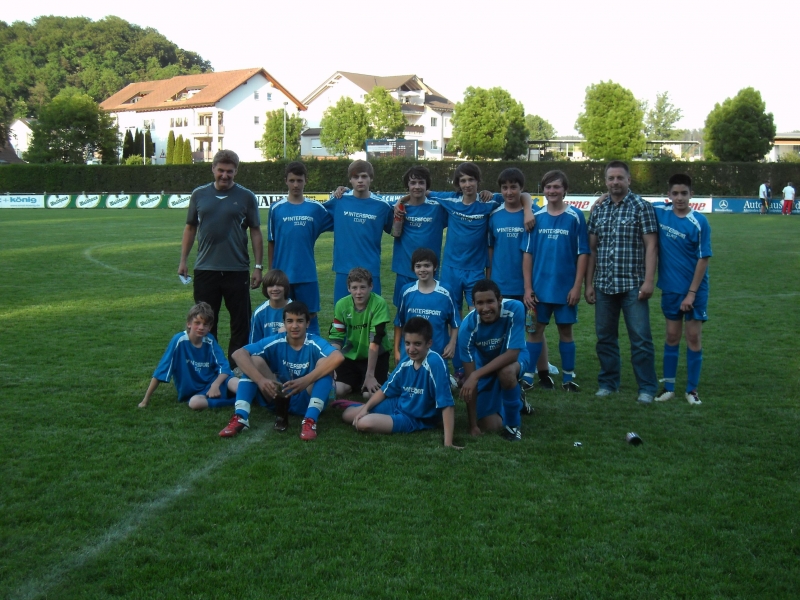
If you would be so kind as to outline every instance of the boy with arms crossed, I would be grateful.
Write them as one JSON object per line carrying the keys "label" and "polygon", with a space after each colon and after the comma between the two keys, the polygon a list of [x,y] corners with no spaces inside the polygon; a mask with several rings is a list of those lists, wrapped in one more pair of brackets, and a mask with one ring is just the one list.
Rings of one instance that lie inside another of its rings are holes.
{"label": "boy with arms crossed", "polygon": [[568,187],[567,175],[560,171],[550,171],[543,176],[541,184],[547,203],[545,207],[536,212],[536,223],[533,230],[524,236],[522,242],[523,258],[524,300],[526,307],[536,309],[538,325],[534,333],[528,333],[527,346],[531,363],[536,363],[542,350],[545,329],[550,320],[550,315],[554,315],[560,338],[559,349],[562,361],[562,390],[569,392],[579,392],[579,386],[573,381],[576,351],[572,330],[573,324],[577,322],[577,305],[580,301],[582,285],[590,252],[586,222],[582,212],[566,204],[564,200]]}
{"label": "boy with arms crossed", "polygon": [[676,174],[669,178],[669,197],[672,202],[671,206],[654,207],[659,229],[658,287],[662,290],[661,308],[666,320],[666,340],[664,348],[663,369],[665,389],[656,397],[656,401],[667,401],[674,397],[675,381],[684,319],[687,347],[687,381],[685,398],[692,405],[701,404],[697,391],[703,359],[701,339],[703,321],[707,321],[708,285],[708,263],[711,256],[711,229],[704,215],[693,210],[689,204],[692,194],[692,180],[688,175]]}
{"label": "boy with arms crossed", "polygon": [[[293,299],[304,302],[311,311],[310,333],[321,335],[317,315],[320,308],[320,296],[314,252],[315,243],[320,234],[332,228],[332,218],[319,202],[305,200],[304,191],[307,180],[307,169],[303,163],[295,161],[288,164],[285,169],[285,179],[288,189],[287,197],[271,206],[268,219],[268,260],[270,269],[280,269],[285,272],[292,283],[291,295]],[[288,290],[285,297],[289,297]]]}
{"label": "boy with arms crossed", "polygon": [[170,342],[156,369],[143,399],[137,407],[146,407],[160,382],[168,382],[172,379],[178,393],[178,401],[183,402],[188,401],[188,406],[195,410],[233,405],[234,399],[239,381],[233,374],[221,348],[210,331],[214,322],[214,312],[211,306],[204,302],[198,302],[187,314],[186,331],[176,334]]}
{"label": "boy with arms crossed", "polygon": [[459,330],[458,344],[466,375],[460,394],[467,405],[470,435],[476,436],[487,431],[502,431],[503,438],[510,441],[521,440],[520,422],[521,392],[518,380],[528,367],[528,353],[525,346],[525,308],[521,302],[514,300],[504,300],[496,283],[487,279],[477,282],[472,291],[475,309],[466,316]]}
{"label": "boy with arms crossed", "polygon": [[390,320],[388,306],[385,300],[373,291],[373,279],[370,271],[357,266],[349,272],[346,281],[350,294],[337,302],[334,311],[334,318],[329,335],[330,343],[344,355],[343,363],[336,373],[336,395],[340,398],[360,390],[365,398],[369,398],[386,381],[388,374],[390,346],[386,330]]}
{"label": "boy with arms crossed", "polygon": [[[282,432],[289,428],[288,414],[305,415],[301,426],[300,439],[307,441],[317,438],[316,423],[326,404],[333,382],[331,374],[343,361],[341,353],[319,336],[307,333],[310,314],[307,306],[301,302],[292,302],[284,308],[284,318],[285,332],[246,346],[235,353],[237,362],[244,373],[237,392],[234,414],[225,428],[218,434],[222,437],[234,437],[249,427],[249,416],[252,402],[258,394],[264,399],[274,402],[276,417],[274,430]],[[270,377],[271,372],[277,376],[277,382]]]}
{"label": "boy with arms crossed", "polygon": [[403,328],[406,360],[398,364],[385,384],[371,396],[367,403],[351,406],[344,411],[342,418],[344,422],[351,423],[357,430],[372,433],[406,433],[435,427],[439,423],[444,424],[444,446],[459,448],[453,445],[454,417],[454,404],[449,384],[449,376],[446,362],[435,352],[431,350],[433,329],[428,321],[420,317],[412,317]]}

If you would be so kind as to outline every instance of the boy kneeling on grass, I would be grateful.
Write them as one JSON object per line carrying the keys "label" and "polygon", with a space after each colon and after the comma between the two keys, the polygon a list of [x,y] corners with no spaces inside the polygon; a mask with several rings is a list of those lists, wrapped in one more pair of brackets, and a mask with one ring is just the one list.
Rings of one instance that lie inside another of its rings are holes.
{"label": "boy kneeling on grass", "polygon": [[214,312],[210,305],[204,302],[200,302],[191,308],[187,316],[186,331],[174,335],[156,369],[143,399],[137,406],[141,408],[148,406],[151,397],[161,382],[169,382],[171,378],[178,393],[178,401],[183,402],[188,401],[188,406],[195,410],[233,405],[239,381],[233,374],[223,351],[210,331],[214,323]]}
{"label": "boy kneeling on grass", "polygon": [[449,374],[446,362],[440,355],[431,350],[433,329],[428,321],[420,317],[412,317],[403,328],[405,350],[407,358],[397,366],[381,389],[374,392],[366,404],[355,404],[347,408],[342,416],[344,422],[351,423],[357,430],[372,433],[404,433],[433,428],[442,422],[444,431],[444,446],[459,448],[453,445],[454,417],[454,403],[450,389]]}
{"label": "boy kneeling on grass", "polygon": [[[281,432],[288,430],[288,414],[304,415],[299,438],[308,441],[316,438],[316,423],[327,402],[333,383],[331,373],[342,363],[343,355],[321,337],[307,332],[310,320],[310,313],[307,305],[301,302],[292,302],[283,309],[284,324],[286,331],[246,346],[234,352],[234,359],[245,375],[240,382],[235,403],[235,413],[225,428],[218,434],[222,437],[234,437],[249,427],[249,417],[252,401],[259,395],[264,404],[276,413],[275,430]],[[271,379],[271,372],[278,380]]]}

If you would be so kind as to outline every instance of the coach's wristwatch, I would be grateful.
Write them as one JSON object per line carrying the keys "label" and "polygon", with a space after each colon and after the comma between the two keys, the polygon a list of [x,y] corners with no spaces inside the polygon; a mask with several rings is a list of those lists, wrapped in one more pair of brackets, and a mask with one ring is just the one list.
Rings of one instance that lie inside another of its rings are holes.
{"label": "coach's wristwatch", "polygon": [[255,264],[254,266],[254,270],[255,269],[263,270],[263,265],[259,264]]}

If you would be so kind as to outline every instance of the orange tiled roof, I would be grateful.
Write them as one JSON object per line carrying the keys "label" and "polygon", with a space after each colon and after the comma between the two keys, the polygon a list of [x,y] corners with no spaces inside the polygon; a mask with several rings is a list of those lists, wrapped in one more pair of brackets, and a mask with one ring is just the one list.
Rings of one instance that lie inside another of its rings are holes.
{"label": "orange tiled roof", "polygon": [[[224,97],[256,75],[260,73],[288,98],[300,110],[306,110],[305,106],[283,87],[278,81],[262,68],[240,70],[179,76],[170,79],[132,83],[102,102],[100,106],[106,111],[115,112],[131,111],[138,112],[213,106]],[[199,90],[192,97],[182,100],[174,100],[175,96],[187,90]],[[129,101],[138,95],[142,97],[135,104]]]}

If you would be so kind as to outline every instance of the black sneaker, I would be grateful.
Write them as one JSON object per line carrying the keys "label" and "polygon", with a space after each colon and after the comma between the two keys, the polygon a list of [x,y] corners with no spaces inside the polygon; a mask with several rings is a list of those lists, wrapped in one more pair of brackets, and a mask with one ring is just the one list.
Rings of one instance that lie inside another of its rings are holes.
{"label": "black sneaker", "polygon": [[539,378],[538,385],[539,389],[551,391],[555,389],[555,385],[553,379],[548,375]]}
{"label": "black sneaker", "polygon": [[523,415],[531,415],[534,413],[534,409],[532,406],[523,395],[522,398],[522,406],[520,412]]}
{"label": "black sneaker", "polygon": [[504,439],[511,442],[517,441],[521,441],[521,431],[519,427],[513,427],[505,426],[501,434]]}
{"label": "black sneaker", "polygon": [[569,381],[562,384],[562,391],[570,393],[575,393],[580,392],[580,386],[573,381]]}

